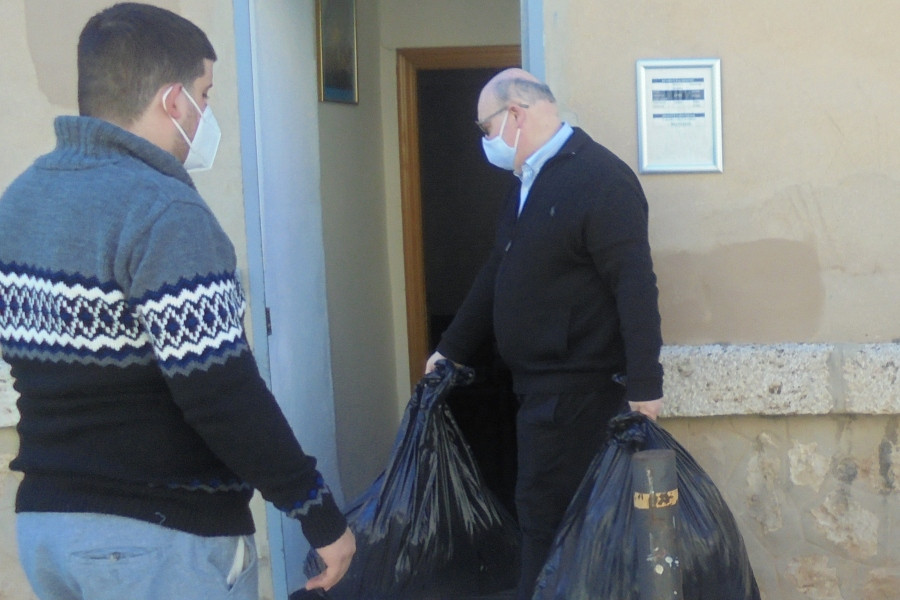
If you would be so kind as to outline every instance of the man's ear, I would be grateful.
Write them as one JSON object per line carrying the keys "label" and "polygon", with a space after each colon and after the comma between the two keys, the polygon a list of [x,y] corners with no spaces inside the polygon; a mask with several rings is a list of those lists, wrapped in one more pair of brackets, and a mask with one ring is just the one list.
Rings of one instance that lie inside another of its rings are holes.
{"label": "man's ear", "polygon": [[179,99],[183,91],[183,84],[179,83],[163,85],[158,91],[156,96],[167,114],[176,120],[182,117]]}
{"label": "man's ear", "polygon": [[520,128],[524,123],[526,119],[527,111],[524,107],[518,104],[514,103],[509,106],[509,111],[516,124],[517,128]]}

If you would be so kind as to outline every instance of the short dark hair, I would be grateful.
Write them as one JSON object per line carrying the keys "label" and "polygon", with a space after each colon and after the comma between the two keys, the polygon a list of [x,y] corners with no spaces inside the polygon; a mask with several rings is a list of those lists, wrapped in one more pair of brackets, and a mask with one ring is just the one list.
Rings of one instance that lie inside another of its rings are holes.
{"label": "short dark hair", "polygon": [[204,59],[216,61],[216,54],[205,33],[190,21],[168,10],[140,3],[119,3],[94,15],[83,28],[78,42],[78,101],[80,115],[102,118],[124,125],[131,124],[144,112],[161,86],[172,81],[190,85],[204,73]]}

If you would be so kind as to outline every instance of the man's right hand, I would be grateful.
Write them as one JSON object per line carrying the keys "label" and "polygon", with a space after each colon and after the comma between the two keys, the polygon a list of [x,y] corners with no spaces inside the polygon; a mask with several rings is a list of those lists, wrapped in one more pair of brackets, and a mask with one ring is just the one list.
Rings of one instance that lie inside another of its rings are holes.
{"label": "man's right hand", "polygon": [[355,536],[348,527],[339,539],[331,544],[315,549],[325,565],[325,569],[318,575],[308,580],[305,589],[310,590],[322,588],[327,591],[337,584],[346,573],[349,568],[352,558],[356,550]]}
{"label": "man's right hand", "polygon": [[431,355],[427,361],[425,369],[425,374],[432,372],[435,368],[438,361],[447,358],[440,353],[436,351]]}

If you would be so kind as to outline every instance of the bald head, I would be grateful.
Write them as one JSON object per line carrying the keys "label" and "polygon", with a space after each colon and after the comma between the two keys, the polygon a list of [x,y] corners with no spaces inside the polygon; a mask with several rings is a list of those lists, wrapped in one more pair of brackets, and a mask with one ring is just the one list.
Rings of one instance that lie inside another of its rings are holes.
{"label": "bald head", "polygon": [[492,100],[498,104],[523,103],[531,105],[541,101],[545,101],[555,105],[555,99],[549,87],[529,72],[518,68],[511,68],[503,71],[494,76],[485,86],[482,91],[481,97],[487,100]]}
{"label": "bald head", "polygon": [[519,68],[510,68],[498,73],[484,86],[479,97],[477,110],[479,123],[484,123],[489,133],[487,137],[494,137],[494,125],[499,129],[499,116],[505,108],[509,109],[508,119],[510,123],[499,134],[511,138],[506,142],[512,146],[514,139],[517,150],[514,169],[518,170],[525,161],[557,132],[562,124],[555,98],[549,87],[529,72]]}

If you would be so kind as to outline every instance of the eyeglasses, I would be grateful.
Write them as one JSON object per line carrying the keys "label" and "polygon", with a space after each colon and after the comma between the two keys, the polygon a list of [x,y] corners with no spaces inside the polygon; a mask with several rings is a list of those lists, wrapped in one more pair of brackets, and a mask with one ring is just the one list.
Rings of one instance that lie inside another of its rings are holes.
{"label": "eyeglasses", "polygon": [[[508,110],[512,106],[504,106],[481,121],[475,121],[476,126],[480,129],[484,137],[489,137],[490,132],[487,126],[492,119]],[[529,104],[516,103],[516,105],[522,108],[529,108]]]}

